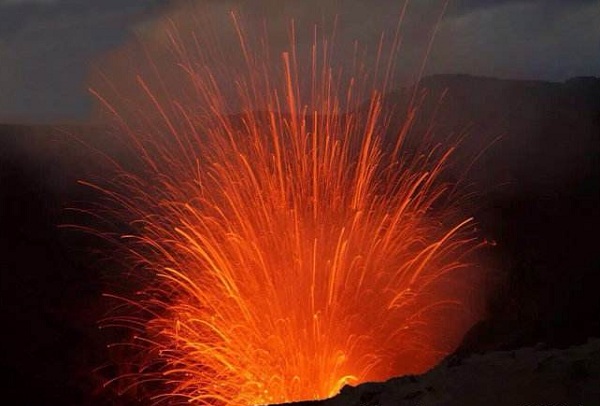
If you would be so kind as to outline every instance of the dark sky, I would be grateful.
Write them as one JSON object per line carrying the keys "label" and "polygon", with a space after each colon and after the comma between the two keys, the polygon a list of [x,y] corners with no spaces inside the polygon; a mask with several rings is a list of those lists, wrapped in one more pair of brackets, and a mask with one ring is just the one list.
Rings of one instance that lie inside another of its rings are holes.
{"label": "dark sky", "polygon": [[[178,2],[163,0],[0,0],[0,122],[32,122],[45,123],[85,119],[91,106],[85,84],[90,60],[122,44],[132,33],[151,29],[149,22],[169,8],[178,7]],[[464,73],[511,78],[552,80],[561,81],[573,76],[600,75],[600,0],[451,0],[428,62],[427,73]],[[319,21],[337,13],[344,37],[359,39],[364,44],[376,41],[381,31],[394,29],[401,3],[397,0],[198,0],[206,4],[217,20],[232,8],[240,8],[253,15],[265,14],[269,23],[281,28],[282,39],[286,35],[283,23],[293,16],[298,19]],[[406,21],[406,44],[400,55],[405,60],[420,60],[426,38],[441,8],[442,0],[411,0]]]}

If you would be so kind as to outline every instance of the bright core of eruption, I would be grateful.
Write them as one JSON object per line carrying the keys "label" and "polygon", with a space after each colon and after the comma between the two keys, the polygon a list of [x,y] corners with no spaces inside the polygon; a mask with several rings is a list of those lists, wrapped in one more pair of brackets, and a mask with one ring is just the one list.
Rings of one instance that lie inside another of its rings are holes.
{"label": "bright core of eruption", "polygon": [[[113,160],[116,171],[103,185],[94,185],[111,199],[111,213],[101,215],[127,225],[129,232],[121,234],[117,249],[127,265],[128,282],[140,287],[129,294],[118,293],[120,304],[106,325],[125,327],[131,337],[123,367],[112,383],[151,403],[242,406],[323,398],[335,395],[344,385],[427,371],[457,346],[466,330],[482,316],[478,290],[483,278],[471,255],[481,244],[475,236],[473,221],[461,212],[454,187],[442,179],[454,148],[431,142],[431,134],[419,135],[424,141],[406,145],[418,116],[419,92],[400,115],[383,105],[382,95],[390,84],[399,34],[387,50],[382,40],[374,70],[368,69],[358,56],[347,71],[332,62],[333,44],[314,28],[313,43],[300,56],[292,23],[289,50],[275,54],[263,36],[253,42],[234,13],[231,28],[238,47],[225,53],[209,35],[196,35],[168,21],[160,48],[145,44],[147,72],[119,73],[119,81],[135,83],[132,91],[105,72],[93,90],[119,135],[123,135],[133,159]],[[241,70],[230,59],[243,62]],[[311,62],[298,64],[301,56]]]}

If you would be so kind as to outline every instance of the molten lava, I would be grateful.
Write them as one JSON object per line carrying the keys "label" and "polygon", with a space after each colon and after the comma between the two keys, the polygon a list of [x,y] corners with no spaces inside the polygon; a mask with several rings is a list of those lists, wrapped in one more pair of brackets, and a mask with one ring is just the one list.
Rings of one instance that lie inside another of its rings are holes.
{"label": "molten lava", "polygon": [[[432,143],[412,150],[405,146],[418,111],[415,97],[398,123],[382,100],[388,77],[378,80],[359,68],[344,79],[329,59],[329,45],[315,41],[310,51],[311,67],[298,67],[295,43],[273,65],[266,48],[247,39],[235,14],[232,19],[245,69],[241,71],[213,62],[220,55],[194,35],[200,46],[183,46],[182,33],[171,27],[168,33],[171,65],[162,60],[151,75],[125,76],[136,82],[137,96],[118,89],[119,84],[108,75],[109,86],[96,85],[94,91],[137,158],[114,164],[119,169],[107,185],[96,186],[114,201],[111,217],[124,222],[131,231],[121,236],[119,248],[139,289],[128,296],[119,294],[122,304],[107,324],[125,327],[131,332],[129,354],[115,380],[155,404],[252,405],[330,397],[346,385],[426,371],[457,346],[464,333],[482,314],[474,304],[482,274],[470,255],[479,245],[471,219],[462,215],[450,186],[441,179],[454,148]],[[180,85],[176,90],[165,77],[177,75]],[[230,115],[230,102],[238,112]],[[143,102],[131,101],[141,95]]]}

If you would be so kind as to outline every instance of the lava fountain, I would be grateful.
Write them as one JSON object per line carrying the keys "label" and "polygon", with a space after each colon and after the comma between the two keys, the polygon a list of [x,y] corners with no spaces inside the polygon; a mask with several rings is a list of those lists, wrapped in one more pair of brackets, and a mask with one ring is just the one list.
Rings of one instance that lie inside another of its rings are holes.
{"label": "lava fountain", "polygon": [[[125,224],[129,232],[119,234],[116,252],[123,260],[131,292],[114,294],[120,304],[104,325],[126,328],[130,338],[114,345],[125,345],[127,356],[112,383],[156,404],[251,405],[330,397],[344,386],[427,370],[456,347],[466,330],[483,315],[479,304],[482,273],[472,254],[480,245],[472,219],[464,215],[455,186],[443,180],[455,147],[433,143],[427,133],[417,148],[405,146],[418,116],[419,95],[417,91],[399,119],[385,104],[382,97],[390,81],[399,35],[392,41],[388,59],[381,45],[377,70],[368,70],[357,60],[349,74],[334,66],[330,44],[315,28],[313,45],[307,49],[311,64],[299,65],[293,23],[289,49],[274,57],[264,38],[252,42],[235,13],[230,17],[244,69],[235,69],[211,39],[187,33],[169,21],[165,33],[167,53],[145,60],[150,73],[106,75],[92,89],[133,158],[112,160],[115,175],[93,185],[111,200],[109,213],[97,211],[98,216]],[[121,88],[116,77],[136,83],[132,89]],[[172,86],[169,77],[176,77],[180,86]]]}

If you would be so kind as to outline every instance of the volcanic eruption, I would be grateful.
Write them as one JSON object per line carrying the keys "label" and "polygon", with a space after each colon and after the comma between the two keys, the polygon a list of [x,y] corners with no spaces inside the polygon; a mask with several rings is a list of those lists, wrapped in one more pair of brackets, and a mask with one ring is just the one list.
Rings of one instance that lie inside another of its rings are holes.
{"label": "volcanic eruption", "polygon": [[105,180],[89,183],[109,199],[95,214],[116,227],[96,227],[98,232],[114,240],[124,288],[110,294],[118,305],[103,325],[123,328],[126,333],[114,347],[126,348],[111,385],[155,404],[252,405],[329,397],[347,385],[425,371],[453,350],[469,327],[482,317],[483,271],[473,254],[483,243],[475,233],[474,220],[464,213],[466,197],[444,175],[456,145],[434,142],[433,132],[413,134],[421,94],[415,90],[409,104],[395,110],[382,101],[390,84],[400,32],[390,41],[382,41],[372,70],[361,61],[359,45],[350,70],[335,64],[332,39],[314,27],[311,47],[297,47],[297,29],[291,23],[289,48],[275,55],[268,42],[268,32],[252,38],[236,13],[231,13],[231,32],[238,47],[225,53],[216,38],[168,19],[160,40],[142,41],[143,70],[122,61],[136,53],[130,49],[117,53],[114,66],[101,71],[91,89],[128,152],[109,159],[114,170]]}

